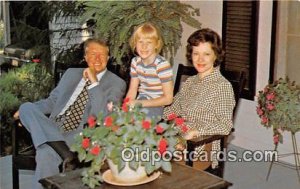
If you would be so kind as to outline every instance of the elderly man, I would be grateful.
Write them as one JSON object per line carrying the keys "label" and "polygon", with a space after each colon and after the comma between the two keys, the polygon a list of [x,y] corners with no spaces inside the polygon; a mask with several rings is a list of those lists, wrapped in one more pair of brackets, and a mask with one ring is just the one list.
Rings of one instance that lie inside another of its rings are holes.
{"label": "elderly man", "polygon": [[[37,164],[33,184],[33,189],[38,189],[43,187],[37,182],[42,178],[47,177],[59,173],[59,165],[62,165],[63,170],[66,169],[74,168],[76,158],[73,152],[70,151],[69,147],[73,140],[74,135],[82,131],[84,123],[86,122],[89,115],[97,115],[100,111],[107,115],[107,104],[110,102],[118,103],[122,98],[126,89],[126,85],[124,81],[106,69],[107,63],[109,56],[109,49],[105,43],[98,39],[88,39],[85,43],[84,47],[85,53],[85,59],[89,68],[71,68],[66,71],[58,85],[50,94],[48,98],[34,103],[29,102],[22,104],[14,116],[15,119],[20,118],[21,122],[30,133],[36,150],[36,162]],[[45,114],[50,114],[49,118]]]}

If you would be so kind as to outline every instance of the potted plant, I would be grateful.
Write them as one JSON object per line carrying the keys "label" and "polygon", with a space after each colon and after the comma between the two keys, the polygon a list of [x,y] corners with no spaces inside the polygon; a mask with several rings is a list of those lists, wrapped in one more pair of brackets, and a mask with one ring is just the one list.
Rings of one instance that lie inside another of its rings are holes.
{"label": "potted plant", "polygon": [[112,103],[108,106],[112,113],[104,118],[101,114],[97,117],[90,117],[87,125],[80,134],[76,136],[74,144],[71,146],[71,150],[78,152],[79,161],[91,162],[91,166],[82,172],[82,182],[92,188],[98,185],[103,181],[100,170],[103,164],[105,159],[107,159],[114,178],[122,182],[128,181],[132,182],[137,179],[141,179],[161,168],[165,171],[171,172],[171,164],[172,154],[175,150],[175,146],[178,142],[179,138],[179,133],[184,133],[188,130],[182,118],[178,118],[173,114],[169,116],[169,122],[164,122],[158,123],[152,119],[146,118],[146,113],[141,111],[141,106],[130,107],[127,105],[128,99],[125,99],[121,108],[112,106]]}
{"label": "potted plant", "polygon": [[165,57],[173,57],[181,44],[181,38],[183,30],[182,23],[183,22],[195,28],[200,28],[201,24],[192,16],[196,14],[199,15],[199,9],[195,9],[190,5],[177,1],[81,1],[76,4],[82,8],[81,20],[84,22],[94,23],[92,30],[98,35],[106,39],[109,44],[111,56],[115,59],[115,63],[128,68],[132,54],[129,44],[129,39],[133,32],[135,27],[145,22],[150,22],[157,26],[161,31],[164,44],[163,53]]}
{"label": "potted plant", "polygon": [[267,85],[262,91],[259,91],[258,100],[257,113],[261,120],[261,124],[267,128],[273,128],[273,136],[274,144],[276,145],[283,142],[282,133],[284,131],[290,131],[294,136],[296,132],[300,130],[300,116],[299,118],[300,110],[300,88],[294,83],[296,82],[291,82],[288,78],[284,79],[280,78],[280,79],[271,84]]}
{"label": "potted plant", "polygon": [[[299,167],[299,153],[297,145],[297,140],[295,135],[300,129],[300,119],[299,115],[300,111],[300,88],[293,82],[291,82],[287,77],[284,79],[281,78],[273,83],[266,86],[263,90],[259,92],[258,100],[257,113],[261,120],[261,124],[267,128],[273,128],[273,141],[275,145],[274,151],[277,151],[278,145],[279,143],[283,143],[283,138],[282,133],[285,131],[291,132],[291,136],[293,148],[293,153],[284,155],[294,155],[295,164],[298,175],[299,175],[297,167]],[[266,180],[268,180],[273,164],[276,159],[275,155],[273,154],[271,163],[268,172]]]}

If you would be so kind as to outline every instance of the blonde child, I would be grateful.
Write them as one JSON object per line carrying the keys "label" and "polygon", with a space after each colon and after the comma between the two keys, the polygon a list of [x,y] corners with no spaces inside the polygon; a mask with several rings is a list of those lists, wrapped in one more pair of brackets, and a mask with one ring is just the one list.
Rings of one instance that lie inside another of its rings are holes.
{"label": "blonde child", "polygon": [[129,104],[134,105],[138,103],[142,104],[142,108],[147,109],[147,116],[150,117],[157,116],[161,116],[163,112],[163,107],[172,103],[173,99],[173,81],[172,79],[173,75],[171,66],[169,62],[163,57],[159,55],[163,45],[162,39],[159,31],[153,24],[149,23],[144,23],[137,27],[130,39],[130,43],[131,49],[138,55],[132,59],[131,64],[131,69],[130,73],[131,77],[129,89],[126,97],[130,99]]}

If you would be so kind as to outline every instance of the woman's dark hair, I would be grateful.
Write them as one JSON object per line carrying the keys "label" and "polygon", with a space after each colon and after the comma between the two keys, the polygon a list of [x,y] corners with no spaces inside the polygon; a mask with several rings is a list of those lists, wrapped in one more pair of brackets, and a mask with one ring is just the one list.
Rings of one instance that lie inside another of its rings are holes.
{"label": "woman's dark hair", "polygon": [[223,59],[224,53],[223,49],[222,48],[222,42],[219,35],[214,31],[208,28],[204,28],[196,31],[188,38],[187,43],[188,43],[186,47],[187,52],[186,55],[188,62],[192,64],[192,56],[193,46],[198,46],[200,42],[205,43],[203,42],[207,42],[211,43],[212,48],[216,56],[216,60],[214,64],[214,67],[219,66]]}

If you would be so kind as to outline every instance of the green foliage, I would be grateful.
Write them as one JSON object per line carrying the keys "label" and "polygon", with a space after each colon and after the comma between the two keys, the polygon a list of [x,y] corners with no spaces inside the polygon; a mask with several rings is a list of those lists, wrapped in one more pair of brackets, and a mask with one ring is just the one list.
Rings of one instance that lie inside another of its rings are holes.
{"label": "green foliage", "polygon": [[12,100],[11,102],[4,101],[0,101],[0,110],[1,115],[6,115],[7,112],[15,111],[16,105],[19,105],[24,102],[29,101],[33,102],[45,97],[49,94],[49,92],[53,87],[53,79],[50,73],[46,70],[44,66],[36,63],[32,63],[30,64],[26,64],[19,68],[11,70],[7,73],[3,74],[0,79],[0,88],[1,92],[0,97],[2,99],[8,98]]}
{"label": "green foliage", "polygon": [[34,63],[30,63],[22,66],[23,67],[13,69],[6,73],[2,74],[0,78],[0,104],[1,126],[1,141],[2,145],[1,148],[10,144],[11,142],[11,129],[13,120],[12,118],[14,113],[22,103],[29,101],[32,102],[36,101],[47,96],[53,87],[53,78],[46,69],[44,65]]}
{"label": "green foliage", "polygon": [[[0,103],[1,101],[0,108],[0,112],[4,112],[8,110],[9,112],[9,109],[12,110],[16,110],[19,105],[20,105],[20,101],[15,95],[10,92],[6,91],[3,91],[0,96]],[[7,107],[8,107],[10,108],[6,108]],[[2,113],[1,114],[2,116]]]}
{"label": "green foliage", "polygon": [[267,85],[264,90],[259,92],[257,112],[261,120],[262,125],[268,128],[271,127],[273,128],[274,136],[274,143],[282,142],[282,137],[281,133],[284,131],[289,131],[295,133],[300,130],[300,116],[299,118],[300,112],[300,87],[295,84],[295,82],[291,82],[288,78],[284,79],[280,78],[280,79],[276,81],[272,84]]}
{"label": "green foliage", "polygon": [[82,21],[84,22],[93,20],[95,23],[94,30],[98,36],[100,36],[109,42],[111,56],[115,58],[115,63],[122,65],[122,59],[131,55],[129,44],[129,39],[133,32],[135,27],[145,22],[153,22],[161,31],[164,43],[163,52],[164,56],[168,57],[169,54],[172,58],[181,44],[180,40],[183,32],[181,21],[195,28],[200,28],[201,24],[195,19],[192,16],[196,10],[191,6],[178,1],[83,1],[77,3],[79,7],[83,7],[83,13],[81,17]]}

